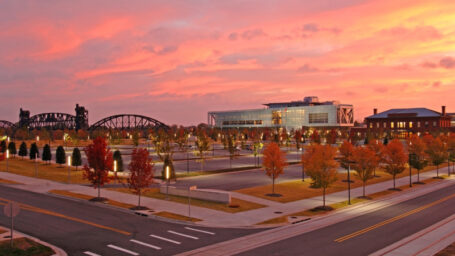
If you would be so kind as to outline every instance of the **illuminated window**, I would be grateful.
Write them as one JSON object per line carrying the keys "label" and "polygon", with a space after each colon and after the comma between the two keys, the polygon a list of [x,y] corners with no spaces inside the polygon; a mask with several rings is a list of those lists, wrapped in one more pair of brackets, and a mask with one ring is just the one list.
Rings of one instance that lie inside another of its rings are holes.
{"label": "illuminated window", "polygon": [[390,125],[390,126],[393,130],[394,126],[394,122],[391,122]]}
{"label": "illuminated window", "polygon": [[385,122],[383,122],[383,128],[386,128],[387,127],[387,123]]}
{"label": "illuminated window", "polygon": [[405,122],[397,122],[397,128],[405,128]]}
{"label": "illuminated window", "polygon": [[376,124],[377,129],[378,127],[379,129],[380,124],[378,121]]}
{"label": "illuminated window", "polygon": [[421,122],[419,120],[417,123],[417,127],[420,128],[421,126]]}
{"label": "illuminated window", "polygon": [[409,128],[413,128],[413,122],[409,122]]}
{"label": "illuminated window", "polygon": [[283,124],[282,123],[282,116],[281,111],[272,111],[272,124],[277,125]]}
{"label": "illuminated window", "polygon": [[436,127],[437,126],[437,122],[435,120],[433,123],[433,127]]}
{"label": "illuminated window", "polygon": [[373,128],[373,123],[370,123],[370,128]]}

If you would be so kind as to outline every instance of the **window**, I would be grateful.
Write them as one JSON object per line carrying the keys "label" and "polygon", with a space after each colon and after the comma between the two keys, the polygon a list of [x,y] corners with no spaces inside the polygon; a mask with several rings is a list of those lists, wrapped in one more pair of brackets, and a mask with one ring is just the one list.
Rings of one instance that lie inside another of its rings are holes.
{"label": "window", "polygon": [[425,126],[428,127],[429,123],[428,121],[425,121]]}
{"label": "window", "polygon": [[387,127],[387,123],[385,122],[383,122],[383,128],[386,128]]}
{"label": "window", "polygon": [[272,111],[272,124],[274,125],[278,125],[282,124],[282,115],[281,111]]}
{"label": "window", "polygon": [[409,122],[409,128],[413,128],[413,122]]}
{"label": "window", "polygon": [[394,122],[391,122],[390,125],[390,126],[393,130],[394,126]]}
{"label": "window", "polygon": [[437,122],[435,121],[433,121],[433,127],[436,127],[437,126]]}
{"label": "window", "polygon": [[376,128],[379,128],[380,127],[380,123],[378,121],[376,124]]}
{"label": "window", "polygon": [[417,123],[417,127],[420,128],[421,126],[421,122],[419,120]]}
{"label": "window", "polygon": [[309,123],[328,123],[328,113],[310,113],[309,116]]}
{"label": "window", "polygon": [[373,128],[373,123],[370,123],[370,128]]}
{"label": "window", "polygon": [[405,128],[406,122],[397,122],[397,128]]}

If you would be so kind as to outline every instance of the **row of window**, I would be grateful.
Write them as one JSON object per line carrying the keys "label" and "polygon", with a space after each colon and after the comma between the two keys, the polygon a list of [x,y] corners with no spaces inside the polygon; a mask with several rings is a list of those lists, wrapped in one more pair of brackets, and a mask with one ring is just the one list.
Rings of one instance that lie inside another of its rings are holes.
{"label": "row of window", "polygon": [[233,121],[223,121],[223,125],[262,125],[262,120],[235,120]]}
{"label": "row of window", "polygon": [[[414,127],[414,122],[410,121],[411,122],[404,122],[403,121],[399,122],[370,122],[369,126],[371,126],[368,128],[381,128],[381,123],[382,123],[382,128],[389,128],[394,129],[396,124],[396,128],[410,128],[410,129]],[[421,128],[423,124],[424,127],[429,127],[430,123],[429,121],[425,121],[425,122],[418,121],[417,123],[416,121],[417,127],[417,128]],[[433,121],[432,124],[433,127],[437,127],[437,121]],[[388,125],[389,123],[389,127]]]}
{"label": "row of window", "polygon": [[310,124],[319,123],[328,123],[328,113],[309,113],[309,122]]}

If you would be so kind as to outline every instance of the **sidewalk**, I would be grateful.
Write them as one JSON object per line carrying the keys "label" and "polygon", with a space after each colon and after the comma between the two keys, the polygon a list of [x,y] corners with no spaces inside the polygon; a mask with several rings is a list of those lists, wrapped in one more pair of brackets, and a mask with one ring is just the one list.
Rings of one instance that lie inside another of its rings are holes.
{"label": "sidewalk", "polygon": [[411,236],[405,238],[370,255],[373,256],[380,256],[384,255],[391,256],[403,256],[407,255],[420,256],[433,255],[444,249],[455,241],[455,214]]}
{"label": "sidewalk", "polygon": [[[313,208],[322,204],[322,196],[315,197],[287,203],[281,203],[251,196],[234,192],[230,192],[233,197],[260,204],[266,205],[266,207],[248,211],[236,213],[229,213],[195,206],[191,206],[191,217],[204,220],[197,224],[218,227],[240,227],[251,226],[257,223],[274,218]],[[51,190],[66,190],[72,192],[95,196],[97,195],[97,190],[92,187],[74,184],[67,184],[17,175],[10,173],[0,172],[0,178],[14,181],[22,183],[24,185],[7,185],[21,189],[41,193],[46,193]],[[143,206],[149,207],[155,211],[166,211],[186,216],[188,213],[188,205],[146,197],[142,197],[141,201]],[[103,196],[123,203],[136,204],[138,196],[129,194],[102,189],[101,194]],[[366,194],[371,194],[389,189],[392,185],[392,180],[366,186]],[[326,195],[327,204],[341,202],[347,200],[347,190]],[[351,190],[351,199],[362,195],[362,186]],[[396,180],[396,187],[409,184],[409,177],[404,177]],[[421,172],[421,180],[427,179],[435,176],[436,171]],[[423,189],[423,186],[415,186],[412,190],[416,190]],[[448,167],[440,169],[440,173],[445,173]],[[433,187],[441,182],[436,182],[426,187]],[[416,181],[416,175],[412,179]],[[403,194],[399,193],[396,196]]]}

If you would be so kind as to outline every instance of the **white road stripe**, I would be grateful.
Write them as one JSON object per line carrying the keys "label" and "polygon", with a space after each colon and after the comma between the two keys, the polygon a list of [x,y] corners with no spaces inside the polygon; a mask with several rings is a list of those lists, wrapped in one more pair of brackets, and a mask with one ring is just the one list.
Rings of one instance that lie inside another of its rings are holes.
{"label": "white road stripe", "polygon": [[200,239],[197,237],[185,234],[184,234],[170,230],[168,230],[168,232],[173,234],[189,238],[196,240]]}
{"label": "white road stripe", "polygon": [[152,237],[163,240],[169,242],[176,244],[181,244],[181,242],[177,241],[162,237],[158,236],[151,234],[153,235],[149,235]]}
{"label": "white road stripe", "polygon": [[148,247],[158,250],[162,249],[161,248],[161,247],[156,246],[143,242],[133,239],[129,240],[134,243],[135,243]]}
{"label": "white road stripe", "polygon": [[93,253],[89,251],[85,251],[84,254],[92,256],[101,256],[101,255],[94,253]]}
{"label": "white road stripe", "polygon": [[110,244],[108,245],[107,246],[113,249],[115,249],[126,253],[131,255],[135,255],[136,256],[140,254],[137,253],[123,248]]}
{"label": "white road stripe", "polygon": [[203,230],[193,228],[187,227],[185,227],[185,229],[194,231],[202,233],[210,234],[211,235],[215,235],[215,233]]}

